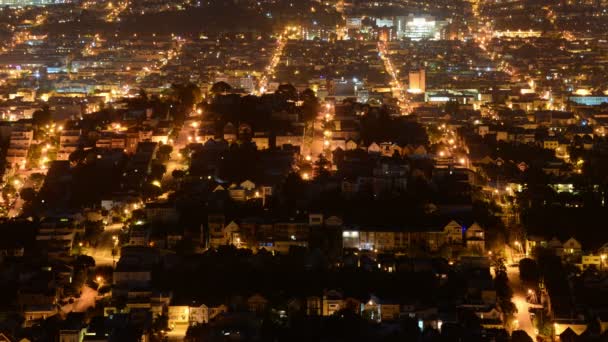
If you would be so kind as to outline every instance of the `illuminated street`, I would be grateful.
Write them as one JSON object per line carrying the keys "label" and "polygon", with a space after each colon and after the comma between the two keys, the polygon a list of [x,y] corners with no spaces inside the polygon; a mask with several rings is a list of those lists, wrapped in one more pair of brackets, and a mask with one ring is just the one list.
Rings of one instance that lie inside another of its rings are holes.
{"label": "illuminated street", "polygon": [[520,281],[518,267],[508,267],[509,284],[510,284],[513,291],[513,302],[517,308],[517,329],[523,330],[536,341],[537,332],[532,323],[531,316],[529,313],[530,308],[527,299],[528,293],[528,289],[524,288]]}

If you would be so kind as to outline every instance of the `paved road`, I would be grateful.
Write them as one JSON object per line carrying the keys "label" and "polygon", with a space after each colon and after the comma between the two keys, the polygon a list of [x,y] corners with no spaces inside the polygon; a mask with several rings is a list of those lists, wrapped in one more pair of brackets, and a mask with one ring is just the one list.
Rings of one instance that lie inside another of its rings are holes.
{"label": "paved road", "polygon": [[105,229],[101,235],[97,243],[97,247],[89,247],[85,253],[95,259],[96,266],[113,266],[114,261],[118,261],[119,257],[120,249],[118,245],[116,248],[116,254],[114,257],[112,254],[112,250],[114,247],[114,243],[113,236],[118,236],[122,227],[122,225],[120,224],[107,225]]}
{"label": "paved road", "polygon": [[528,289],[523,287],[519,277],[519,271],[518,267],[508,267],[507,271],[510,285],[514,293],[513,297],[513,301],[516,306],[518,311],[517,315],[518,325],[519,323],[518,330],[523,330],[534,340],[536,340],[536,333],[529,312],[529,304],[526,298]]}
{"label": "paved road", "polygon": [[172,330],[171,330],[167,333],[167,337],[168,341],[183,341],[185,338],[188,327],[188,325],[176,325],[178,326],[174,326]]}
{"label": "paved road", "polygon": [[64,313],[75,312],[84,312],[91,307],[95,307],[95,299],[98,293],[97,291],[91,288],[86,285],[83,285],[82,292],[79,298],[74,300],[73,304],[68,304],[64,305],[61,309]]}

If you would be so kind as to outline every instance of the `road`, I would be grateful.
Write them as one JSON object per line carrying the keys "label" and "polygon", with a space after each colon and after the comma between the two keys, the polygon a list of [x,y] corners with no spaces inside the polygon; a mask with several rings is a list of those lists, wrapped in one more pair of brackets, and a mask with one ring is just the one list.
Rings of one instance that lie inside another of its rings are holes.
{"label": "road", "polygon": [[84,284],[81,294],[79,298],[74,300],[73,304],[67,304],[61,307],[62,312],[66,313],[73,312],[85,312],[91,307],[95,307],[95,299],[98,293],[97,291],[91,288]]}
{"label": "road", "polygon": [[527,295],[528,289],[524,287],[520,280],[518,267],[508,267],[507,271],[510,285],[513,291],[513,302],[516,306],[518,311],[516,319],[518,320],[518,330],[524,330],[535,342],[537,334],[533,325],[529,311],[530,304],[527,301]]}
{"label": "road", "polygon": [[172,328],[168,333],[167,331],[167,337],[168,341],[183,341],[185,338],[188,327],[188,325],[186,324],[181,324],[173,327]]}
{"label": "road", "polygon": [[113,266],[114,262],[118,260],[120,256],[119,257],[120,249],[118,245],[116,248],[116,256],[111,255],[115,244],[114,236],[117,238],[122,228],[122,224],[115,224],[106,226],[95,247],[89,247],[85,253],[95,259],[96,266]]}

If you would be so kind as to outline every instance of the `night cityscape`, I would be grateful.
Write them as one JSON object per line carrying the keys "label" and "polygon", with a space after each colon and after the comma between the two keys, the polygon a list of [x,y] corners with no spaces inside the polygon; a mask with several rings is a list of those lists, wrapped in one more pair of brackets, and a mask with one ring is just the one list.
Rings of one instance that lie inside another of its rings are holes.
{"label": "night cityscape", "polygon": [[0,342],[208,341],[331,342],[557,341],[576,342],[608,342],[608,0],[0,0]]}

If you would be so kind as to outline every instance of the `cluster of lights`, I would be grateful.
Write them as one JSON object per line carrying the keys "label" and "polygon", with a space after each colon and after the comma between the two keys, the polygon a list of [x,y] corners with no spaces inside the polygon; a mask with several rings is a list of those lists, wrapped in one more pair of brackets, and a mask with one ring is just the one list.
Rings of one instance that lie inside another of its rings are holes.
{"label": "cluster of lights", "polygon": [[408,104],[409,102],[405,93],[405,89],[400,81],[398,77],[397,71],[394,67],[392,62],[388,56],[388,50],[385,42],[378,42],[378,49],[380,53],[380,56],[384,63],[385,68],[387,72],[391,77],[391,86],[394,93],[396,93],[398,101],[402,114],[407,115],[410,111]]}
{"label": "cluster of lights", "polygon": [[[41,149],[41,157],[39,161],[39,168],[43,170],[47,170],[47,164],[50,160],[47,154],[54,147],[50,143],[46,143]],[[60,134],[63,130],[63,126],[54,124],[45,125],[46,133],[48,135]]]}
{"label": "cluster of lights", "polygon": [[269,79],[275,74],[275,70],[279,63],[285,47],[286,43],[286,36],[291,32],[298,29],[296,27],[287,27],[282,34],[278,36],[277,45],[273,53],[269,64],[266,68],[264,74],[261,78],[259,83],[258,94],[263,94],[267,91]]}

